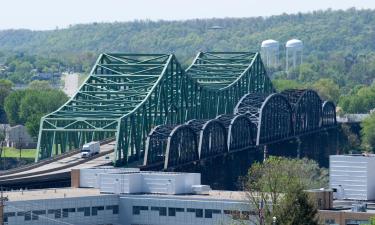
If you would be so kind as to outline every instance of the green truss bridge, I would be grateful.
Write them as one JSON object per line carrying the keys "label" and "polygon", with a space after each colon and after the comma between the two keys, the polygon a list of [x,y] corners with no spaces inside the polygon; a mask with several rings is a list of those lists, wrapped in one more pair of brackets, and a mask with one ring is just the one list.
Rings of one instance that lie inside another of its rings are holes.
{"label": "green truss bridge", "polygon": [[92,69],[89,76],[73,97],[56,111],[45,116],[41,119],[36,160],[46,159],[78,148],[85,143],[95,140],[99,141],[113,138],[115,142],[115,161],[119,166],[135,162],[143,162],[148,134],[158,125],[173,124],[180,124],[192,119],[210,119],[222,114],[230,114],[242,96],[248,93],[260,93],[269,94],[274,92],[270,79],[268,78],[259,53],[241,52],[199,52],[190,66],[184,71],[174,54],[101,54]]}

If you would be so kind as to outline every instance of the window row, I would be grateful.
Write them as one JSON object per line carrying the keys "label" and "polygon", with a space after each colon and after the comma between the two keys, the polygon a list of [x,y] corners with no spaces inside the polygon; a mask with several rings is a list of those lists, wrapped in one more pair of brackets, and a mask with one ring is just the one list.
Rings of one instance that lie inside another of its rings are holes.
{"label": "window row", "polygon": [[99,211],[110,210],[111,210],[113,214],[119,214],[119,206],[117,205],[109,205],[105,206],[97,206],[89,207],[67,208],[59,209],[37,210],[30,211],[12,212],[8,212],[4,213],[4,222],[8,222],[9,217],[23,216],[25,221],[36,220],[38,220],[40,215],[54,215],[55,220],[56,219],[63,218],[67,218],[69,217],[69,213],[73,213],[78,212],[83,213],[84,216],[97,216]]}
{"label": "window row", "polygon": [[[257,213],[253,211],[247,211],[231,210],[211,209],[191,208],[187,208],[186,211],[188,213],[194,213],[196,218],[212,218],[214,213],[215,214],[222,214],[222,212],[226,215],[232,216],[233,219],[236,219],[249,220],[250,215],[257,215]],[[172,217],[176,216],[176,213],[181,212],[179,213],[185,212],[185,208],[168,207],[162,207],[150,206],[152,207],[144,206],[133,206],[132,210],[132,214],[135,215],[140,215],[142,210],[143,211],[148,211],[149,209],[152,211],[157,211],[160,217],[161,216],[172,216]]]}

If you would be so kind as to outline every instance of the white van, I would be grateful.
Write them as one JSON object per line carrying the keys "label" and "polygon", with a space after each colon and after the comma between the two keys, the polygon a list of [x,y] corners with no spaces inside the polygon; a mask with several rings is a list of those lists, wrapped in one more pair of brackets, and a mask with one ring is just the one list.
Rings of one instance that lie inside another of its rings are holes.
{"label": "white van", "polygon": [[100,150],[100,143],[98,142],[90,142],[85,144],[84,144],[81,150],[81,157],[84,158],[90,157],[94,155],[99,154]]}

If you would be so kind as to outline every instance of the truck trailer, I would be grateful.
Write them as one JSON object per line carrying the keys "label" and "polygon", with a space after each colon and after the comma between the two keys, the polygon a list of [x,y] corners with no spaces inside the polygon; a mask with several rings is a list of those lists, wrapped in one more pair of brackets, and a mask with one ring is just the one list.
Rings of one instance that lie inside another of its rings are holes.
{"label": "truck trailer", "polygon": [[84,158],[90,157],[94,155],[99,154],[100,150],[100,143],[98,142],[90,142],[85,144],[84,144],[81,150],[81,157]]}

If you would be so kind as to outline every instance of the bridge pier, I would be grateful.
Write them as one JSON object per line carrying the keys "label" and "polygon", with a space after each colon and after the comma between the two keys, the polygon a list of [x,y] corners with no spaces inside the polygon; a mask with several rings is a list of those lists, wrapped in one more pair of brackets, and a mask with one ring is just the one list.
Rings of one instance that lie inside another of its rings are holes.
{"label": "bridge pier", "polygon": [[268,148],[268,155],[277,156],[288,157],[293,158],[298,157],[299,153],[298,154],[299,143],[297,139],[290,139],[292,140],[288,140],[281,142],[273,144],[269,144],[267,150]]}

